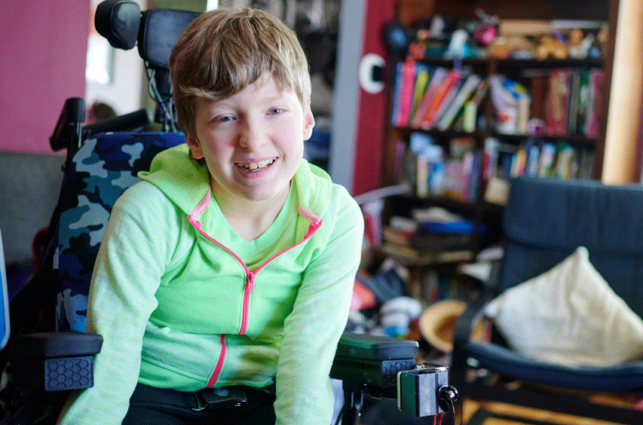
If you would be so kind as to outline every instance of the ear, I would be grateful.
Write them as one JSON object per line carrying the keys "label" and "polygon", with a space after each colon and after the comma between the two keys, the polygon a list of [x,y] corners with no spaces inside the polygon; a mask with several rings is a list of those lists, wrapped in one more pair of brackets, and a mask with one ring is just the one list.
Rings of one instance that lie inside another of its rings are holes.
{"label": "ear", "polygon": [[187,134],[186,133],[186,138],[187,144],[191,152],[193,157],[198,160],[204,157],[203,151],[202,151],[200,143],[197,138],[191,136]]}
{"label": "ear", "polygon": [[304,130],[303,139],[308,140],[312,135],[312,131],[315,124],[315,120],[310,107],[310,99],[308,99],[306,105],[304,109]]}

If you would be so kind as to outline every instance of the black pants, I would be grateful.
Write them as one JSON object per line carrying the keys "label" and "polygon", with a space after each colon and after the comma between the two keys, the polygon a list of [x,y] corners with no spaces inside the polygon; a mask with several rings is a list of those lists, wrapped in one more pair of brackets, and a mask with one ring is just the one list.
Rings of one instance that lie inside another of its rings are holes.
{"label": "black pants", "polygon": [[130,408],[122,424],[127,425],[217,425],[221,424],[274,425],[275,419],[273,404],[275,400],[274,388],[256,389],[249,387],[241,387],[247,396],[247,405],[240,407],[233,407],[198,410],[202,405],[200,398],[195,393],[155,388],[141,384],[138,384],[130,400]]}

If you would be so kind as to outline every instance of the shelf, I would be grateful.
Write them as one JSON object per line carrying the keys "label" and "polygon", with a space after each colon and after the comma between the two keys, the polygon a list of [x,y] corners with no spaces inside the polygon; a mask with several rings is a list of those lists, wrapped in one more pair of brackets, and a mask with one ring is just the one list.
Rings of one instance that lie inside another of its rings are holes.
{"label": "shelf", "polygon": [[416,267],[423,267],[444,264],[448,264],[464,262],[468,262],[474,259],[474,251],[469,249],[431,252],[420,252],[409,248],[390,245],[384,245],[380,247],[374,247],[374,250],[377,255],[394,258],[401,264],[405,266]]}
{"label": "shelf", "polygon": [[470,137],[477,138],[494,137],[504,139],[513,139],[515,140],[531,138],[535,138],[547,141],[551,141],[564,140],[575,145],[586,145],[592,147],[597,143],[597,138],[589,138],[585,136],[577,134],[571,134],[559,136],[550,136],[548,135],[534,136],[527,134],[510,134],[500,133],[493,131],[477,131],[473,132],[453,131],[442,131],[434,129],[427,130],[419,128],[403,127],[405,128],[395,127],[402,137],[408,137],[411,133],[418,132],[441,138],[449,138]]}
{"label": "shelf", "polygon": [[533,136],[526,134],[507,134],[494,132],[490,132],[489,136],[498,138],[509,139],[521,139],[534,138],[543,140],[548,141],[552,141],[563,140],[572,144],[579,145],[586,145],[592,147],[596,145],[597,139],[595,138],[588,138],[582,135],[575,134],[571,134],[562,136],[550,136],[546,135],[540,136]]}
{"label": "shelf", "polygon": [[417,61],[430,65],[448,67],[463,67],[467,66],[472,67],[492,66],[498,68],[525,68],[523,69],[536,68],[546,69],[555,68],[586,68],[603,67],[605,63],[604,58],[566,59],[547,59],[543,60],[535,59],[506,59],[484,58],[458,59],[448,59],[436,57],[426,57]]}

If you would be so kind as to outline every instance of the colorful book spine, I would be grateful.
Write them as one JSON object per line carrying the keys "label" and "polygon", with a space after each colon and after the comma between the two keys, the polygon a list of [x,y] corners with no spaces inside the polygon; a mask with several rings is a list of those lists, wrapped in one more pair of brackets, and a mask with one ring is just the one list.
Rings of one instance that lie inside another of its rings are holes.
{"label": "colorful book spine", "polygon": [[549,92],[546,104],[545,117],[546,115],[546,129],[549,136],[564,136],[567,132],[567,121],[569,110],[569,96],[571,72],[569,69],[555,69],[550,71],[549,80]]}
{"label": "colorful book spine", "polygon": [[400,96],[399,112],[397,120],[396,126],[401,127],[405,127],[408,125],[413,101],[413,94],[415,83],[416,63],[412,58],[404,62],[402,69],[402,86]]}
{"label": "colorful book spine", "polygon": [[419,124],[420,128],[427,130],[433,127],[440,107],[445,99],[461,77],[460,71],[456,69],[451,69],[441,84],[431,102],[425,114],[422,118]]}
{"label": "colorful book spine", "polygon": [[391,123],[393,126],[397,126],[399,121],[400,102],[402,89],[402,83],[404,63],[400,62],[396,64],[395,85],[393,95],[393,102],[391,114]]}
{"label": "colorful book spine", "polygon": [[567,133],[568,134],[572,134],[576,133],[577,126],[579,102],[580,98],[581,71],[575,70],[571,72],[570,85],[570,93],[568,103]]}
{"label": "colorful book spine", "polygon": [[451,127],[456,118],[462,110],[466,102],[478,87],[481,83],[482,80],[480,76],[476,74],[471,74],[466,79],[453,101],[451,102],[438,123],[437,128],[442,131],[444,131]]}
{"label": "colorful book spine", "polygon": [[449,72],[444,68],[438,66],[434,71],[421,102],[420,102],[414,116],[411,121],[411,127],[416,128],[420,128],[420,123],[424,115],[428,109],[435,94]]}
{"label": "colorful book spine", "polygon": [[586,134],[587,117],[590,99],[590,71],[584,71],[580,73],[579,80],[578,105],[577,112],[577,119],[575,133],[578,134]]}
{"label": "colorful book spine", "polygon": [[602,109],[603,98],[602,94],[602,90],[604,74],[603,70],[599,69],[590,70],[590,90],[588,110],[586,121],[587,122],[585,132],[585,136],[592,138],[598,137],[599,121]]}
{"label": "colorful book spine", "polygon": [[412,104],[410,117],[414,116],[427,88],[430,76],[430,69],[428,65],[421,63],[416,63],[416,79],[414,87],[413,100]]}

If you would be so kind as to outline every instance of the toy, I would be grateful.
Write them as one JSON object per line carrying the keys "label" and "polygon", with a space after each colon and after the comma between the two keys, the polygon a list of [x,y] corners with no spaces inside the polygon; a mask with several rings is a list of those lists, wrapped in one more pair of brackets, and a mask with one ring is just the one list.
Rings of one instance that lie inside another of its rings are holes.
{"label": "toy", "polygon": [[581,29],[576,28],[571,30],[568,43],[569,43],[568,52],[570,58],[579,59],[585,59],[589,54],[590,49],[594,42],[596,38],[591,32],[587,36],[583,37],[583,33]]}
{"label": "toy", "polygon": [[486,14],[482,9],[476,9],[475,13],[480,18],[480,22],[473,33],[473,41],[480,45],[485,46],[490,44],[498,35],[497,26],[499,23],[499,17]]}
{"label": "toy", "polygon": [[472,56],[472,51],[470,47],[467,43],[469,36],[465,29],[459,29],[453,32],[448,48],[444,54],[444,58],[449,59],[460,58],[458,59],[468,58]]}
{"label": "toy", "polygon": [[546,34],[541,37],[539,45],[536,48],[536,57],[541,60],[545,60],[551,56],[557,59],[563,59],[567,58],[568,54],[568,50],[566,45],[558,38],[551,34]]}

